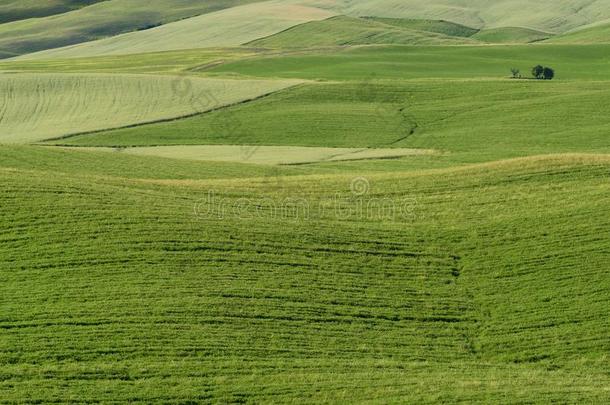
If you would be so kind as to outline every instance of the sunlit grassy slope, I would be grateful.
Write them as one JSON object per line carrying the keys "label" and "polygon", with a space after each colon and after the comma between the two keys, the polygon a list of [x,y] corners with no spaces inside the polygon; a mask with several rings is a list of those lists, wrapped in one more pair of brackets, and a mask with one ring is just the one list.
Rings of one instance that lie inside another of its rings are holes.
{"label": "sunlit grassy slope", "polygon": [[100,151],[145,156],[153,156],[194,161],[227,162],[246,163],[264,165],[310,165],[325,162],[333,162],[378,160],[407,158],[438,154],[437,151],[412,148],[339,148],[317,147],[281,146],[218,145],[181,145],[177,146],[161,146],[120,148],[86,148],[86,150]]}
{"label": "sunlit grassy slope", "polygon": [[552,39],[550,42],[556,43],[581,44],[610,43],[610,23],[606,23],[586,28],[572,32],[570,32]]}
{"label": "sunlit grassy slope", "polygon": [[431,32],[445,35],[453,37],[470,37],[480,30],[448,21],[440,20],[414,19],[398,18],[368,17],[363,17],[369,20],[375,21],[402,28],[426,32]]}
{"label": "sunlit grassy slope", "polygon": [[99,2],[104,0],[47,0],[43,1],[37,0],[4,0],[0,2],[0,24],[8,22],[32,18],[38,18],[62,13],[66,12]]}
{"label": "sunlit grassy slope", "polygon": [[605,82],[587,82],[545,83],[503,80],[499,81],[433,81],[396,83],[378,82],[347,84],[313,85],[296,88],[253,102],[182,120],[111,131],[59,140],[61,144],[87,146],[105,146],[209,144],[292,145],[327,147],[415,147],[447,151],[446,159],[488,160],[544,153],[610,151],[610,142],[607,135],[610,130],[610,119],[604,113],[604,106],[610,102],[610,93]]}
{"label": "sunlit grassy slope", "polygon": [[377,20],[339,16],[330,19],[302,24],[272,36],[256,40],[246,45],[276,48],[303,48],[319,46],[376,44],[406,44],[415,45],[476,43],[476,41],[459,36],[452,36],[430,31],[417,30],[410,28],[408,24],[401,25],[397,23],[390,24]]}
{"label": "sunlit grassy slope", "polygon": [[505,27],[501,28],[495,28],[482,30],[471,37],[484,42],[493,43],[529,43],[541,41],[552,37],[552,34],[531,29],[526,28]]}
{"label": "sunlit grassy slope", "polygon": [[278,0],[272,0],[228,9],[191,18],[143,31],[130,33],[64,48],[40,52],[25,56],[20,59],[38,59],[130,54],[171,50],[240,45],[258,38],[270,35],[304,22],[322,19],[332,16],[332,12],[310,7],[287,4]]}
{"label": "sunlit grassy slope", "polygon": [[606,0],[541,0],[533,2],[528,0],[451,0],[431,0],[427,1],[415,0],[363,0],[359,1],[343,0],[292,0],[302,4],[308,4],[330,9],[339,13],[355,16],[371,16],[447,20],[475,28],[520,27],[529,28],[547,32],[564,32],[571,29],[610,18],[610,11]]}
{"label": "sunlit grassy slope", "polygon": [[[0,57],[11,57],[17,55],[89,41],[126,32],[150,28],[158,25],[255,1],[256,0],[208,0],[204,1],[166,0],[108,0],[80,9],[55,16],[0,25]],[[15,7],[13,3],[11,10]]]}
{"label": "sunlit grassy slope", "polygon": [[314,52],[273,57],[250,58],[221,65],[209,70],[210,73],[268,77],[293,77],[342,81],[353,80],[372,80],[376,78],[399,79],[456,78],[473,79],[508,77],[512,67],[520,68],[525,76],[529,75],[530,68],[540,63],[556,68],[557,80],[581,79],[586,80],[606,80],[610,75],[607,55],[610,50],[610,45],[569,46],[540,44],[535,46],[528,45],[516,46],[426,46],[418,47],[394,46],[359,47],[320,53]]}
{"label": "sunlit grassy slope", "polygon": [[[432,403],[607,402],[609,398],[607,315],[610,291],[605,267],[609,260],[607,240],[610,162],[606,156],[571,156],[539,158],[418,174],[398,173],[369,176],[370,192],[356,196],[350,191],[351,175],[278,177],[278,171],[248,174],[260,179],[185,181],[142,181],[134,170],[113,177],[105,166],[70,169],[61,165],[61,153],[36,148],[37,159],[8,164],[0,159],[0,202],[3,208],[0,265],[2,399],[11,402],[119,401],[142,402],[290,402],[294,401],[337,402],[376,401]],[[380,217],[357,214],[368,197],[408,203],[408,209],[399,215]],[[310,205],[309,215],[281,215],[274,207],[286,198],[304,198]],[[217,211],[218,207],[244,206],[244,201],[253,201],[244,211]],[[28,153],[28,148],[1,150],[11,156]],[[156,167],[171,172],[166,160],[159,159]]]}
{"label": "sunlit grassy slope", "polygon": [[76,133],[180,117],[257,97],[293,85],[292,81],[237,81],[172,77],[168,76],[60,74],[17,74],[0,76],[0,108],[1,114],[0,143],[24,143]]}
{"label": "sunlit grassy slope", "polygon": [[252,48],[238,47],[240,48],[212,48],[157,52],[135,55],[127,55],[105,56],[85,58],[17,61],[0,61],[0,71],[14,72],[67,73],[148,73],[183,74],[187,71],[194,73],[205,70],[215,65],[243,58],[266,54],[272,55],[274,51],[263,52]]}

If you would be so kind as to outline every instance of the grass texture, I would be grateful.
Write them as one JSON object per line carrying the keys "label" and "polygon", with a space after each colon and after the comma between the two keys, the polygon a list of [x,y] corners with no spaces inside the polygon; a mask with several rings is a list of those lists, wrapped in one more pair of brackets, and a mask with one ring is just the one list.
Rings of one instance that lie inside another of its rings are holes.
{"label": "grass texture", "polygon": [[68,47],[39,52],[23,56],[19,60],[85,57],[108,55],[117,55],[199,48],[237,46],[264,36],[270,35],[307,21],[322,19],[332,16],[331,12],[310,7],[287,4],[276,0],[235,7],[167,24],[144,31],[134,32]]}
{"label": "grass texture", "polygon": [[610,121],[603,112],[610,99],[610,95],[605,82],[548,82],[502,80],[494,81],[427,81],[398,83],[381,81],[358,83],[306,85],[287,90],[257,101],[181,120],[74,137],[56,141],[64,145],[87,146],[120,146],[233,144],[332,147],[384,148],[388,147],[434,149],[448,152],[447,159],[465,159],[469,161],[483,161],[547,153],[588,152],[610,152],[610,143],[606,135],[610,129]]}
{"label": "grass texture", "polygon": [[123,33],[146,29],[182,19],[212,12],[242,4],[246,4],[254,0],[217,0],[195,1],[173,0],[106,0],[80,9],[49,17],[30,20],[18,21],[13,23],[0,25],[0,56],[10,57],[42,50],[77,44]]}
{"label": "grass texture", "polygon": [[605,0],[542,0],[535,2],[527,0],[454,0],[450,2],[443,0],[363,0],[359,1],[343,0],[296,0],[301,4],[309,4],[329,9],[341,14],[356,16],[366,16],[444,20],[475,28],[523,27],[546,32],[563,32],[610,18],[610,11]]}
{"label": "grass texture", "polygon": [[339,16],[330,19],[302,24],[277,34],[248,43],[247,45],[274,48],[302,48],[326,46],[379,44],[430,45],[475,43],[476,41],[470,40],[460,36],[452,36],[430,31],[420,31],[412,29],[406,24],[387,24],[378,20]]}
{"label": "grass texture", "polygon": [[[0,282],[3,339],[0,351],[2,398],[7,401],[45,401],[216,402],[307,401],[324,402],[394,401],[399,402],[605,402],[609,399],[607,367],[607,313],[610,288],[603,265],[608,262],[608,183],[605,178],[610,168],[608,157],[575,155],[537,158],[432,172],[371,175],[369,194],[357,195],[350,191],[350,175],[308,176],[235,180],[133,180],[43,169],[45,158],[17,170],[0,163],[2,223]],[[365,198],[407,199],[411,204],[407,215],[378,218],[357,214]],[[305,199],[311,205],[310,216],[277,216],[274,203],[288,197]],[[217,214],[210,190],[225,204],[253,201],[246,212]],[[333,198],[340,199],[340,215],[333,207]]]}
{"label": "grass texture", "polygon": [[19,74],[0,76],[0,108],[2,120],[0,143],[25,143],[77,133],[118,127],[179,117],[213,109],[223,105],[236,103],[287,87],[295,83],[288,81],[238,81],[160,76],[85,74]]}

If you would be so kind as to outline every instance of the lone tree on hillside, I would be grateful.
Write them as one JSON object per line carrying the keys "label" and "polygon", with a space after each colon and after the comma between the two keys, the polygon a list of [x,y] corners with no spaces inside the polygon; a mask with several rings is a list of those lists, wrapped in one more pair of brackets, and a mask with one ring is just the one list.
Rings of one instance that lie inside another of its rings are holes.
{"label": "lone tree on hillside", "polygon": [[540,65],[536,65],[532,70],[532,75],[537,79],[543,79],[544,67]]}
{"label": "lone tree on hillside", "polygon": [[544,80],[551,80],[554,78],[555,74],[554,70],[552,68],[546,67],[544,67],[542,75]]}
{"label": "lone tree on hillside", "polygon": [[516,79],[517,78],[521,78],[520,71],[519,69],[515,68],[511,68],[512,78]]}

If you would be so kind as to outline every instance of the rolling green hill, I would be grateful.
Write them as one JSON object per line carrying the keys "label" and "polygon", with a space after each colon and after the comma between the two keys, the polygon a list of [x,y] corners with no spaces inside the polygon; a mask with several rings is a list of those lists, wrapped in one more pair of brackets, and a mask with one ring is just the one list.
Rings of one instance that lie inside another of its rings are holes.
{"label": "rolling green hill", "polygon": [[605,20],[610,18],[610,10],[605,0],[541,0],[534,2],[527,0],[453,0],[449,2],[445,0],[364,0],[360,1],[342,0],[294,0],[301,4],[307,4],[330,9],[340,14],[355,16],[367,16],[445,20],[476,28],[523,27],[546,32],[563,32],[582,26]]}
{"label": "rolling green hill", "polygon": [[212,12],[255,1],[256,0],[208,0],[204,1],[178,0],[106,0],[93,5],[59,15],[32,20],[22,21],[0,25],[0,56],[9,57],[41,50],[55,48],[94,40],[127,32],[146,29],[185,18]]}
{"label": "rolling green hill", "polygon": [[367,19],[394,26],[407,29],[419,31],[437,33],[452,37],[470,37],[477,33],[479,30],[459,24],[447,21],[439,20],[413,19],[397,18],[364,17]]}
{"label": "rolling green hill", "polygon": [[452,44],[475,43],[476,41],[469,40],[463,37],[451,36],[429,31],[411,29],[396,23],[388,24],[376,20],[339,16],[325,20],[307,23],[294,27],[271,36],[253,41],[245,45],[251,46],[275,48],[303,48],[325,46],[352,45],[379,44],[402,44],[409,45]]}
{"label": "rolling green hill", "polygon": [[[0,15],[58,14],[0,23],[0,56],[45,49],[0,62],[0,404],[95,403],[174,404],[258,403],[399,404],[610,404],[610,276],[610,114],[610,45],[603,42],[610,10],[607,0],[134,0],[21,2],[0,0]],[[537,63],[555,69],[554,80],[534,80],[529,73]]]}
{"label": "rolling green hill", "polygon": [[491,43],[530,43],[545,40],[553,36],[551,34],[531,29],[514,27],[505,27],[501,28],[497,28],[482,30],[471,37],[481,41]]}
{"label": "rolling green hill", "polygon": [[8,22],[33,18],[38,18],[63,13],[106,0],[47,0],[43,1],[35,0],[2,0],[0,3],[0,24]]}
{"label": "rolling green hill", "polygon": [[[294,401],[331,402],[387,401],[428,403],[447,402],[606,402],[608,395],[607,355],[608,241],[602,236],[610,225],[606,208],[610,191],[606,178],[610,165],[607,157],[573,156],[539,158],[420,173],[397,173],[369,176],[371,197],[411,202],[407,213],[382,218],[358,215],[361,198],[350,193],[350,175],[283,177],[279,186],[273,177],[198,181],[138,180],[128,170],[119,177],[109,176],[102,165],[94,175],[46,164],[59,165],[57,152],[38,150],[38,160],[17,168],[0,159],[2,218],[1,292],[2,305],[0,361],[3,365],[0,386],[4,400],[37,402],[94,401],[167,402],[290,402]],[[310,217],[274,215],[273,203],[288,197],[304,197],[310,203]],[[252,200],[251,214],[217,216],[216,208]],[[341,216],[328,206],[330,197],[341,198]],[[9,155],[29,154],[28,149],[0,149]],[[156,159],[156,167],[166,170],[172,159]],[[207,200],[210,189],[220,200]]]}
{"label": "rolling green hill", "polygon": [[[90,146],[118,146],[239,144],[258,145],[290,145],[323,147],[410,148],[436,149],[446,153],[437,159],[452,162],[475,162],[546,153],[589,152],[610,152],[607,134],[610,130],[610,120],[603,112],[610,99],[610,93],[604,82],[544,83],[509,81],[450,81],[428,81],[423,82],[314,85],[294,88],[257,101],[181,120],[74,137],[57,141],[61,145]],[[545,106],[544,115],[539,114],[540,106]],[[599,117],[592,122],[591,115]]]}
{"label": "rolling green hill", "polygon": [[[379,17],[371,21],[393,26],[400,31],[390,30],[384,34],[373,24],[349,24],[349,19],[335,20],[333,26],[313,25],[300,28],[306,34],[318,29],[311,43],[429,43],[430,32],[451,36],[467,37],[466,32],[484,28],[479,38],[487,42],[529,42],[541,40],[553,33],[559,33],[608,19],[610,15],[601,0],[565,0],[561,2],[546,0],[533,3],[525,0],[506,0],[491,2],[480,0],[457,0],[456,6],[447,6],[439,0],[427,1],[368,0],[354,3],[343,0],[295,0],[285,1],[273,0],[240,6],[255,0],[216,0],[204,3],[196,2],[179,3],[137,0],[127,3],[123,0],[109,0],[83,9],[35,21],[25,21],[0,25],[0,55],[7,57],[52,48],[60,49],[35,54],[27,58],[65,58],[152,52],[158,50],[190,49],[214,46],[234,46],[272,35],[304,22],[324,19],[336,14],[358,17]],[[149,28],[178,19],[220,10],[226,10],[160,27],[98,40],[97,39],[135,30]],[[282,36],[274,46],[285,46],[291,42],[300,42],[302,38],[299,30]],[[403,23],[393,21],[388,17],[410,19]],[[84,44],[65,48],[61,46],[79,43]],[[414,22],[414,18],[424,20],[419,23]],[[442,20],[432,24],[429,20]],[[446,38],[440,37],[443,41],[452,42]]]}
{"label": "rolling green hill", "polygon": [[567,33],[552,39],[548,42],[556,43],[579,44],[595,44],[610,43],[610,24],[604,23]]}
{"label": "rolling green hill", "polygon": [[83,57],[106,55],[118,55],[197,48],[237,46],[261,37],[267,36],[307,21],[322,19],[332,16],[331,12],[309,7],[292,5],[275,0],[236,7],[175,22],[147,30],[129,33],[78,45],[35,53],[23,56],[20,60]]}
{"label": "rolling green hill", "polygon": [[324,52],[301,52],[246,58],[210,67],[206,72],[211,75],[238,75],[243,77],[298,78],[338,81],[369,81],[379,79],[427,79],[434,78],[457,79],[496,79],[510,76],[510,67],[520,68],[524,75],[528,75],[531,67],[541,63],[556,68],[558,80],[607,80],[610,76],[610,69],[607,58],[610,47],[604,44],[572,46],[537,44],[538,45],[490,46],[387,46],[355,47],[344,49],[335,49]]}
{"label": "rolling green hill", "polygon": [[17,74],[0,77],[0,110],[2,114],[1,143],[27,143],[70,134],[170,119],[205,111],[256,97],[293,85],[292,81],[238,81],[172,77],[168,76],[60,74]]}

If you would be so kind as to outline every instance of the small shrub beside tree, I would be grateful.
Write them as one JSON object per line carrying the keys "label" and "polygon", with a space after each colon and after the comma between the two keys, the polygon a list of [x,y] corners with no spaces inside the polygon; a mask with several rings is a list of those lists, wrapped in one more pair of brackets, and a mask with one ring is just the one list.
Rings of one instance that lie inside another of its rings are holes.
{"label": "small shrub beside tree", "polygon": [[536,65],[532,70],[532,76],[537,79],[539,80],[543,78],[544,68],[544,67],[540,65]]}
{"label": "small shrub beside tree", "polygon": [[[553,80],[555,76],[555,72],[554,69],[540,65],[537,65],[532,68],[532,75],[534,79],[541,80]],[[522,79],[519,68],[512,68],[510,69],[513,79]]]}

